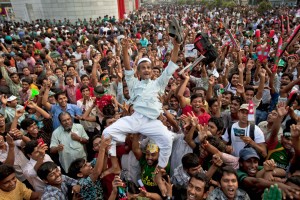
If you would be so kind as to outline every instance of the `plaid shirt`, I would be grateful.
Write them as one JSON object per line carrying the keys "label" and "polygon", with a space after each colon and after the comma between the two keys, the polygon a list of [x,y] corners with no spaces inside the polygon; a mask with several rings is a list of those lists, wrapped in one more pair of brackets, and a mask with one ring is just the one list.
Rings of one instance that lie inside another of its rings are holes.
{"label": "plaid shirt", "polygon": [[63,180],[61,185],[61,189],[54,187],[50,185],[46,185],[44,189],[44,193],[41,198],[43,200],[66,200],[68,199],[67,194],[68,196],[68,186],[73,186],[77,184],[77,180],[76,180],[64,175],[62,175],[62,180]]}
{"label": "plaid shirt", "polygon": [[[210,193],[206,200],[228,200],[228,199],[220,188],[216,188],[211,192]],[[250,198],[247,193],[243,190],[242,189],[238,189],[236,192],[236,194],[234,198],[234,200],[250,200]]]}

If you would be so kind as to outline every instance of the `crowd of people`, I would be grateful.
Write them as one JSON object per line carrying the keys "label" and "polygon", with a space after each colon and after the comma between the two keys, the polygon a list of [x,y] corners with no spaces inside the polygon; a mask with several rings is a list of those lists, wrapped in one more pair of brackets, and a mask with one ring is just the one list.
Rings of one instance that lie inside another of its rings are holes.
{"label": "crowd of people", "polygon": [[[282,37],[284,43],[300,24],[299,8],[277,7],[259,14],[254,7],[208,8],[202,5],[164,5],[125,14],[123,20],[108,16],[87,20],[78,19],[73,25],[69,20],[37,20],[30,23],[6,22],[0,25],[0,91],[1,95],[0,124],[0,200],[19,199],[43,199],[47,200],[84,199],[90,200],[115,199],[184,199],[195,200],[300,199],[300,78],[298,73],[300,69],[300,38],[298,33],[279,59],[276,53]],[[200,52],[192,48],[199,33],[209,41],[217,53],[217,58],[208,62],[203,60],[191,68],[187,67],[200,56]],[[261,60],[261,48],[266,58]],[[274,35],[267,37],[273,29]],[[255,33],[260,29],[260,37]]]}

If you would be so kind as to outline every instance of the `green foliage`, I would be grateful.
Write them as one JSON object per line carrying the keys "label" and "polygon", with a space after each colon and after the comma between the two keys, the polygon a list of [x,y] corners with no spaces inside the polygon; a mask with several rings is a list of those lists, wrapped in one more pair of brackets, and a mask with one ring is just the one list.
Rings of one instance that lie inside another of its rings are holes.
{"label": "green foliage", "polygon": [[217,7],[223,7],[232,8],[236,6],[237,5],[235,1],[233,0],[202,0],[201,3],[202,4],[206,6],[210,9]]}
{"label": "green foliage", "polygon": [[257,12],[261,14],[264,13],[264,12],[269,10],[272,9],[272,4],[270,2],[266,1],[263,1],[259,3],[257,10]]}
{"label": "green foliage", "polygon": [[186,0],[178,0],[177,3],[181,5],[186,4]]}

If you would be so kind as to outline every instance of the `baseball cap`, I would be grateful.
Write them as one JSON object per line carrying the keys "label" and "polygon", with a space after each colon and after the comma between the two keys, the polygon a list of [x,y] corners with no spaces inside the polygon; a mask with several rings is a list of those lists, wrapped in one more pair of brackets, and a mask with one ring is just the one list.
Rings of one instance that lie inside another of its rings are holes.
{"label": "baseball cap", "polygon": [[240,110],[249,110],[249,104],[242,104],[239,109]]}
{"label": "baseball cap", "polygon": [[247,160],[254,157],[255,158],[260,159],[260,158],[256,151],[254,150],[256,149],[254,149],[250,147],[251,148],[245,148],[241,150],[240,149],[239,156],[242,160]]}
{"label": "baseball cap", "polygon": [[283,131],[283,136],[286,138],[290,138],[291,136],[291,132],[289,131],[285,131],[284,133]]}
{"label": "baseball cap", "polygon": [[17,99],[17,97],[13,95],[11,96],[6,100],[8,101],[12,101]]}

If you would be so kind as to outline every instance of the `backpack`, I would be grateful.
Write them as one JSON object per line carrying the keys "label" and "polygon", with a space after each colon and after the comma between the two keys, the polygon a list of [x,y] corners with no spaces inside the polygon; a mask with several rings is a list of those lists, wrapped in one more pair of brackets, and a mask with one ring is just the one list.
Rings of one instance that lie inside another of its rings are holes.
{"label": "backpack", "polygon": [[201,54],[205,56],[205,58],[202,62],[207,65],[214,61],[215,61],[218,56],[218,54],[215,48],[210,42],[208,38],[205,34],[199,33],[198,33],[195,38],[194,43],[195,49],[197,49],[200,53]]}
{"label": "backpack", "polygon": [[[250,124],[250,129],[249,136],[253,141],[255,140],[255,136],[254,134],[255,130],[255,126],[254,124]],[[231,135],[232,123],[228,128],[227,130],[228,134],[229,140],[227,144],[227,145],[231,145],[232,144]]]}

